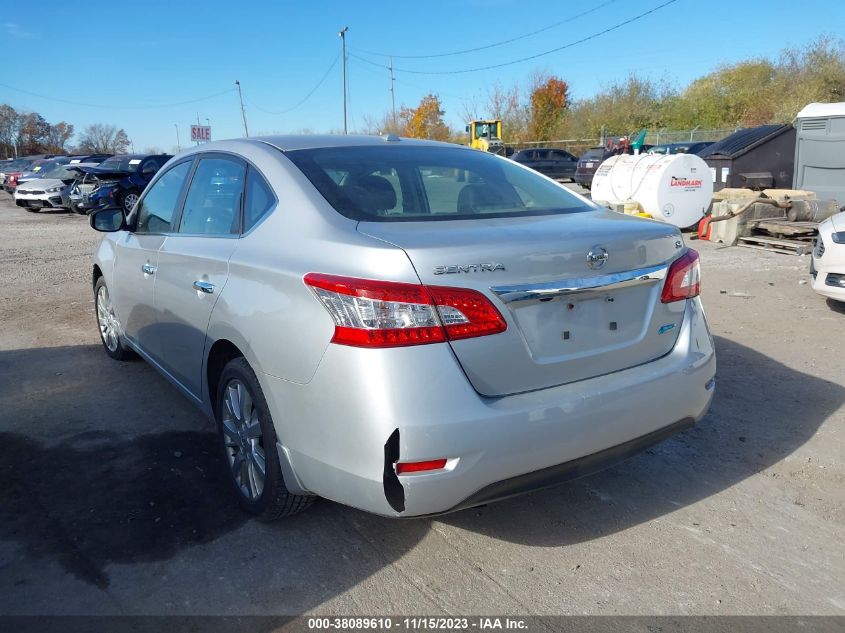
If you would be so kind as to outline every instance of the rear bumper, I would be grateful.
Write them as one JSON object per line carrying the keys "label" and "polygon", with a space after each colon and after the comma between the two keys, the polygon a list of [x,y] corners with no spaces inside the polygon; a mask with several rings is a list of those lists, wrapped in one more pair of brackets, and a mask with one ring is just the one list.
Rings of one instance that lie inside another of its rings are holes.
{"label": "rear bumper", "polygon": [[[446,344],[387,350],[369,350],[330,345],[312,381],[298,386],[264,374],[259,375],[292,471],[301,489],[381,515],[405,517],[444,513],[559,483],[609,466],[693,423],[706,413],[712,398],[716,366],[714,348],[699,300],[688,301],[678,342],[669,354],[645,365],[571,384],[499,398],[486,398],[474,392]],[[398,460],[407,461],[448,458],[446,470],[397,477],[392,469],[387,442],[398,429]]]}
{"label": "rear bumper", "polygon": [[580,173],[576,171],[573,178],[574,182],[580,185],[589,187],[592,183],[594,175],[593,173],[586,174]]}
{"label": "rear bumper", "polygon": [[695,426],[695,419],[686,418],[675,423],[613,447],[557,465],[491,484],[471,496],[447,512],[455,511],[501,500],[529,492],[544,489],[596,473],[616,465],[679,432]]}

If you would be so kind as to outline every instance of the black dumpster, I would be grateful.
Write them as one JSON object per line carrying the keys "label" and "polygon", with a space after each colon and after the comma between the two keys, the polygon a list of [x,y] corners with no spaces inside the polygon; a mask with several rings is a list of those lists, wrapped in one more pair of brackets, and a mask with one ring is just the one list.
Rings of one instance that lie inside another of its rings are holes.
{"label": "black dumpster", "polygon": [[796,137],[796,129],[790,124],[785,125],[765,125],[753,128],[742,129],[703,150],[699,155],[709,165],[713,180],[715,192],[727,187],[734,188],[748,188],[758,190],[770,188],[792,188]]}

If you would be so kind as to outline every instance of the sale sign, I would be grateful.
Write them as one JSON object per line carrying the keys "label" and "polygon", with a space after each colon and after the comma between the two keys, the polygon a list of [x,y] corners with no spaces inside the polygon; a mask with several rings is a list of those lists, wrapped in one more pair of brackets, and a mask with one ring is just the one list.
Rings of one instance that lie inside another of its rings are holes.
{"label": "sale sign", "polygon": [[191,141],[196,142],[207,142],[211,141],[211,127],[209,126],[191,125]]}

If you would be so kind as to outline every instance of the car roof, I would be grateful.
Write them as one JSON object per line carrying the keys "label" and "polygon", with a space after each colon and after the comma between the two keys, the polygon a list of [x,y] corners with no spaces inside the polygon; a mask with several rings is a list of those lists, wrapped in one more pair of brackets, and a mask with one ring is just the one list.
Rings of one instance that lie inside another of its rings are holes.
{"label": "car roof", "polygon": [[215,141],[193,147],[185,154],[200,151],[213,151],[217,149],[233,150],[238,144],[251,145],[261,144],[272,146],[282,151],[291,151],[303,149],[373,146],[416,146],[443,147],[463,149],[470,149],[465,146],[442,142],[393,136],[359,135],[273,135]]}
{"label": "car roof", "polygon": [[143,159],[149,157],[165,155],[167,154],[146,154],[140,153],[138,154],[118,154],[106,157],[106,160],[114,158],[115,159],[123,160],[128,159],[134,160],[137,159]]}

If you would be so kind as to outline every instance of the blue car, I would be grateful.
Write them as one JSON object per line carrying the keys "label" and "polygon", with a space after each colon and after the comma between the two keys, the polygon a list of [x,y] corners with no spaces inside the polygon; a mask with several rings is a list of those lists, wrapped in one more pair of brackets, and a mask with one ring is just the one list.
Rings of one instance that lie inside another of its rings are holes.
{"label": "blue car", "polygon": [[134,207],[143,190],[157,172],[172,156],[165,154],[152,155],[136,154],[112,156],[97,166],[80,168],[85,174],[84,178],[73,185],[68,197],[71,208],[79,213],[87,213],[100,208],[120,206],[127,215]]}

